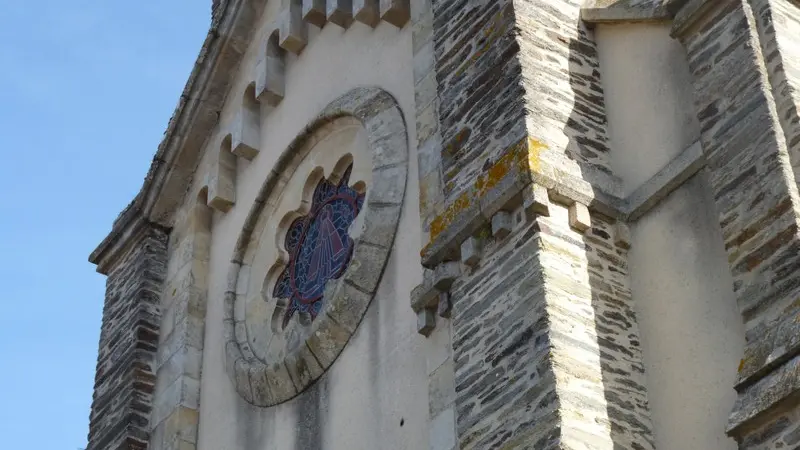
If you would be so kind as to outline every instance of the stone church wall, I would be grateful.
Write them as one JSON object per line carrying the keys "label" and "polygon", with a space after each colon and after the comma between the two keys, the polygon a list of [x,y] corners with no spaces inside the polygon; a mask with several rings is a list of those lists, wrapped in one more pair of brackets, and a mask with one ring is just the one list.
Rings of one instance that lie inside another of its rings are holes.
{"label": "stone church wall", "polygon": [[[329,103],[356,87],[377,86],[394,96],[404,113],[410,142],[414,143],[414,95],[411,71],[411,32],[382,21],[374,30],[358,22],[345,29],[329,22],[321,31],[309,26],[308,44],[299,56],[286,55],[284,98],[277,107],[261,106],[258,158],[248,161],[237,157],[233,203],[227,213],[215,212],[211,227],[210,256],[208,266],[208,296],[199,398],[197,449],[301,449],[324,448],[330,449],[377,448],[426,448],[428,444],[428,374],[422,346],[427,344],[416,332],[416,318],[408,306],[408,287],[420,282],[419,249],[421,245],[419,230],[416,160],[413,144],[409,146],[410,162],[407,190],[395,243],[377,292],[360,326],[330,370],[307,390],[290,401],[268,408],[253,406],[238,394],[225,368],[224,302],[231,256],[244,223],[265,179],[288,146]],[[259,63],[268,31],[281,14],[280,2],[269,2],[257,35],[244,57],[231,93],[245,92]],[[212,135],[190,192],[201,192],[209,178],[201,175],[213,171],[218,162],[214,151],[239,113],[240,103],[232,94]],[[351,137],[320,144],[312,153],[325,151],[326,145],[363,145],[364,129],[353,142]],[[371,157],[366,148],[353,148],[354,157]],[[184,211],[192,208],[196,196],[188,195]],[[179,247],[173,246],[170,261],[180,257]],[[287,196],[299,196],[298,192],[285,192]]]}
{"label": "stone church wall", "polygon": [[[798,162],[794,4],[775,0],[683,0],[586,5],[568,0],[285,0],[216,1],[211,31],[143,189],[91,258],[109,277],[89,448],[120,442],[124,448],[232,450],[568,448],[784,449],[797,443],[798,294]],[[325,303],[314,322],[301,315],[280,333],[276,281],[293,262],[284,236],[295,218],[306,214],[317,180],[339,181],[352,161],[347,195],[364,196],[362,213],[349,228],[354,250],[347,269],[325,283]],[[135,335],[122,327],[139,316]],[[115,382],[107,373],[127,374]]]}

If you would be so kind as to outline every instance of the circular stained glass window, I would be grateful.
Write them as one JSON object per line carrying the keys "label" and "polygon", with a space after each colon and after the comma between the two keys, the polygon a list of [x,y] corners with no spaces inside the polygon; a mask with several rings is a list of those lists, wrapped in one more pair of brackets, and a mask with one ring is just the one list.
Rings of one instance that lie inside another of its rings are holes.
{"label": "circular stained glass window", "polygon": [[310,213],[295,220],[289,227],[285,240],[285,248],[289,254],[289,262],[278,278],[273,291],[273,297],[288,300],[281,326],[285,327],[296,312],[308,314],[313,321],[322,309],[324,302],[323,294],[327,281],[341,277],[348,265],[353,251],[353,241],[348,234],[349,227],[358,215],[363,205],[365,195],[348,186],[352,165],[345,172],[338,184],[323,178],[318,184],[314,191]]}

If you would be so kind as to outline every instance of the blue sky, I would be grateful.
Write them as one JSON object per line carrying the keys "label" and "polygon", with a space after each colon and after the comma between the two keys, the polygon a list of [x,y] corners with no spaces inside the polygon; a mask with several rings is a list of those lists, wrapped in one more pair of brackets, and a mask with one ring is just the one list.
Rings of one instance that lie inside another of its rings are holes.
{"label": "blue sky", "polygon": [[127,1],[91,0],[41,0],[36,2],[0,0],[0,153],[0,278],[2,282],[0,328],[0,431],[4,448],[39,450],[74,450],[85,447],[104,292],[104,279],[86,259],[109,230],[113,219],[138,191],[205,36],[209,21],[211,0]]}

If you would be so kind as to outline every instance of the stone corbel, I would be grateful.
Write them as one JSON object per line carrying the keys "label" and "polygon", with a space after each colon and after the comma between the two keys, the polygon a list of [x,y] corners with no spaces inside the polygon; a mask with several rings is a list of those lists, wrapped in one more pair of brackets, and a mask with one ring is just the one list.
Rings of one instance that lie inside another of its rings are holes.
{"label": "stone corbel", "polygon": [[306,22],[321,28],[327,23],[326,0],[302,0],[302,19]]}
{"label": "stone corbel", "polygon": [[259,110],[254,110],[247,105],[247,98],[245,98],[243,103],[236,115],[231,126],[231,143],[232,153],[237,156],[250,160],[256,157],[259,153],[260,141],[260,114]]}
{"label": "stone corbel", "polygon": [[283,100],[285,93],[285,64],[283,56],[283,50],[279,47],[277,35],[279,32],[276,30],[271,36],[268,41],[264,57],[258,64],[256,68],[256,85],[255,94],[259,102],[275,107]]}
{"label": "stone corbel", "polygon": [[381,19],[401,29],[410,19],[410,7],[409,0],[380,0],[380,13]]}
{"label": "stone corbel", "polygon": [[303,4],[302,0],[284,0],[284,3],[280,25],[280,47],[295,54],[300,54],[307,44],[307,31],[305,23],[303,21]]}
{"label": "stone corbel", "polygon": [[208,206],[223,213],[228,212],[235,202],[236,157],[231,151],[231,136],[227,135],[223,140],[216,153],[207,173],[205,183],[207,190]]}
{"label": "stone corbel", "polygon": [[326,13],[328,21],[340,26],[345,29],[349,28],[353,21],[353,15],[352,0],[327,0],[327,9]]}
{"label": "stone corbel", "polygon": [[379,0],[353,0],[353,8],[355,20],[360,22],[373,28],[377,26],[380,21]]}
{"label": "stone corbel", "polygon": [[411,291],[411,307],[417,315],[417,331],[424,336],[428,337],[435,327],[435,314],[445,317],[449,317],[451,306],[449,300],[449,291],[453,283],[461,273],[461,268],[459,262],[445,262],[440,264],[433,270],[425,270],[424,282]]}

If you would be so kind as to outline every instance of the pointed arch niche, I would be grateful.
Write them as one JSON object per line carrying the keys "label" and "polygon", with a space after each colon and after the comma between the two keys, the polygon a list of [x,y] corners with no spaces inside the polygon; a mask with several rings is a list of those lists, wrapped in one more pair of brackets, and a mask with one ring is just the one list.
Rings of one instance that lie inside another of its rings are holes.
{"label": "pointed arch niche", "polygon": [[332,365],[359,325],[375,293],[393,245],[405,193],[408,167],[408,145],[406,129],[401,110],[389,94],[377,88],[360,88],[352,91],[331,103],[284,152],[264,183],[241,232],[231,264],[228,289],[225,295],[225,320],[226,369],[239,394],[247,401],[258,406],[271,406],[289,400],[305,390]]}

